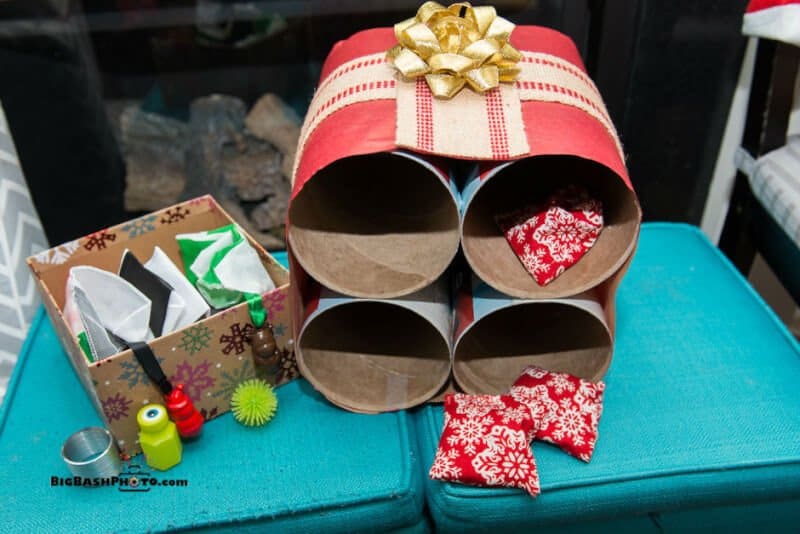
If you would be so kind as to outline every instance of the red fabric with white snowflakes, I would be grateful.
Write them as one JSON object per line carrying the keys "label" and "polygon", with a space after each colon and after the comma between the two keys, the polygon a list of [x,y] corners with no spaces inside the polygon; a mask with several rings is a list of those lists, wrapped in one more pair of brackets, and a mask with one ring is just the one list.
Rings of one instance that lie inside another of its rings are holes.
{"label": "red fabric with white snowflakes", "polygon": [[535,438],[555,444],[568,453],[588,463],[594,450],[598,434],[598,426],[603,406],[603,393],[606,385],[602,382],[593,383],[566,373],[558,373],[532,366],[525,369],[510,390],[511,396],[529,407],[534,420],[539,422]]}
{"label": "red fabric with white snowflakes", "polygon": [[541,286],[547,285],[579,260],[593,246],[603,227],[603,215],[601,202],[591,197],[586,189],[580,186],[569,186],[555,192],[544,203],[526,207],[516,211],[496,217],[496,222],[505,235],[508,242],[525,268]]}
{"label": "red fabric with white snowflakes", "polygon": [[433,479],[479,486],[498,486],[522,488],[534,497],[540,493],[539,479],[530,445],[531,440],[536,432],[537,426],[526,406],[509,396],[451,394],[446,396],[444,404],[444,428],[429,476]]}

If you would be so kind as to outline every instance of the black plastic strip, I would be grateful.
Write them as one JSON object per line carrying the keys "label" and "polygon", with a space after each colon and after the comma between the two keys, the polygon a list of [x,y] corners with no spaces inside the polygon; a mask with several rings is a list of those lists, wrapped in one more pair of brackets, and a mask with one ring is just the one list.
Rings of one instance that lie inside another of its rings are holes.
{"label": "black plastic strip", "polygon": [[135,342],[130,344],[130,346],[136,358],[149,378],[156,383],[164,395],[168,394],[173,390],[172,385],[166,376],[151,348],[146,343],[140,342]]}

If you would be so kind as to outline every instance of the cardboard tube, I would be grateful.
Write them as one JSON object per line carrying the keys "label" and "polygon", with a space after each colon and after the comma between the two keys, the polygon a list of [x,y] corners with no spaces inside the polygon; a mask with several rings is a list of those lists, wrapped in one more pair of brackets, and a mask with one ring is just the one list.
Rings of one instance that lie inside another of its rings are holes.
{"label": "cardboard tube", "polygon": [[290,207],[288,237],[292,251],[303,269],[322,284],[345,295],[369,298],[390,298],[407,295],[432,283],[441,276],[455,255],[459,244],[457,196],[444,173],[420,157],[402,151],[349,157],[334,162],[321,170],[304,186],[293,200]]}
{"label": "cardboard tube", "polygon": [[353,299],[317,286],[320,296],[311,300],[296,345],[297,361],[303,376],[332,403],[354,412],[373,413],[409,408],[431,399],[448,381],[450,370],[451,313],[444,280],[406,297],[395,299]]}
{"label": "cardboard tube", "polygon": [[473,394],[501,394],[507,391],[525,367],[534,365],[551,370],[568,373],[593,381],[601,379],[609,367],[613,350],[613,338],[603,309],[593,292],[565,299],[527,300],[514,299],[499,293],[474,277],[462,286],[456,302],[456,316],[457,320],[453,367],[454,380],[465,392]]}
{"label": "cardboard tube", "polygon": [[[617,272],[631,255],[636,245],[641,215],[636,195],[615,172],[593,161],[573,156],[538,156],[498,165],[482,173],[475,169],[464,187],[461,233],[463,250],[472,270],[487,283],[500,292],[519,298],[560,298],[578,294],[598,285]],[[576,263],[547,285],[541,287],[526,270],[509,245],[495,221],[496,216],[542,200],[558,189],[571,184],[584,185],[603,205],[604,227],[593,247]]]}

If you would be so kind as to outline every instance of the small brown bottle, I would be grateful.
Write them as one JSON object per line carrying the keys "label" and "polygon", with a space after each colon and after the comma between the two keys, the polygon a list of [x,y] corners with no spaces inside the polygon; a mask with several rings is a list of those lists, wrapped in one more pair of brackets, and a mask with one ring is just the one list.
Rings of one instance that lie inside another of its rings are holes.
{"label": "small brown bottle", "polygon": [[280,355],[271,324],[266,322],[263,326],[255,330],[251,335],[251,344],[255,363],[265,368],[268,373],[273,374],[278,372],[280,364]]}

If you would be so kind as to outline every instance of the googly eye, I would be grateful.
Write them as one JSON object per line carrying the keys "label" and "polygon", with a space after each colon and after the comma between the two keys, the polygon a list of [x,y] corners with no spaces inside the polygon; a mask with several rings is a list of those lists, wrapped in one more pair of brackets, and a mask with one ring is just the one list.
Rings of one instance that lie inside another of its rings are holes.
{"label": "googly eye", "polygon": [[152,407],[145,412],[144,417],[145,421],[153,421],[157,419],[163,412],[161,408],[156,407]]}

